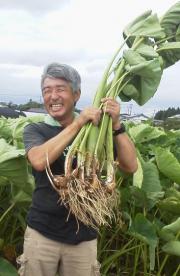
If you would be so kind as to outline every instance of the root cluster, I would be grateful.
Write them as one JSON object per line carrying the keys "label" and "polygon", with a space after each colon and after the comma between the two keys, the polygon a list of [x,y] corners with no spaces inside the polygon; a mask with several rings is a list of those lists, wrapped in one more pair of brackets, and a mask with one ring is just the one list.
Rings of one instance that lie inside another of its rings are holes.
{"label": "root cluster", "polygon": [[114,175],[109,183],[104,180],[95,173],[91,172],[91,176],[84,176],[84,168],[77,168],[67,175],[62,176],[58,175],[53,175],[50,168],[49,163],[47,158],[47,166],[46,170],[49,180],[53,187],[58,193],[60,197],[60,202],[66,206],[69,210],[75,217],[79,226],[78,220],[82,222],[86,225],[90,226],[98,231],[100,225],[108,225],[115,216],[113,210],[117,202],[117,195],[115,189],[115,179]]}

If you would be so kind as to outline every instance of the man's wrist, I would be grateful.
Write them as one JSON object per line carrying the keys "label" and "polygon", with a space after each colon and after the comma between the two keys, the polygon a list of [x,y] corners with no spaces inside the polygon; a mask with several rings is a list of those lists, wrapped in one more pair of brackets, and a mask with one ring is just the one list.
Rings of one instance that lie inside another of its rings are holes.
{"label": "man's wrist", "polygon": [[114,131],[120,128],[121,126],[121,122],[119,122],[115,125],[113,125],[113,131]]}
{"label": "man's wrist", "polygon": [[118,135],[126,132],[125,126],[122,122],[119,127],[120,128],[113,129],[113,136],[117,136]]}

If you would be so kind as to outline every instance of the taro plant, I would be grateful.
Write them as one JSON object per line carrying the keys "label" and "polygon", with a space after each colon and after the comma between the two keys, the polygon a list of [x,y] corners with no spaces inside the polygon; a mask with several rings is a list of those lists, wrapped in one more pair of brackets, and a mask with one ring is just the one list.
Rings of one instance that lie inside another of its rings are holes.
{"label": "taro plant", "polygon": [[117,220],[113,222],[108,230],[104,227],[101,228],[99,239],[99,257],[102,263],[102,275],[160,275],[179,275],[180,269],[179,261],[180,251],[180,173],[180,150],[179,146],[180,138],[180,131],[165,131],[161,128],[154,127],[148,124],[143,124],[135,125],[131,124],[126,124],[128,131],[136,146],[139,163],[138,171],[133,176],[123,175],[119,171],[117,175],[117,185],[120,196],[119,207],[116,211]]}
{"label": "taro plant", "polygon": [[[125,28],[123,32],[124,42],[118,49],[109,63],[104,73],[102,80],[99,85],[92,106],[102,109],[101,99],[105,97],[119,98],[123,101],[128,101],[132,99],[140,105],[144,105],[156,92],[160,82],[164,69],[172,65],[180,59],[180,2],[176,2],[165,14],[162,18],[158,18],[156,14],[152,14],[152,11],[148,11],[138,17]],[[75,216],[86,224],[96,228],[100,225],[107,224],[109,220],[114,214],[112,208],[117,196],[115,188],[115,172],[116,168],[114,160],[113,151],[112,121],[108,114],[104,113],[99,126],[94,126],[90,123],[83,127],[71,146],[66,158],[65,169],[65,176],[53,177],[47,159],[47,173],[52,184],[59,194],[64,204],[67,205]],[[72,166],[73,155],[77,155],[77,166],[75,171]],[[154,174],[154,169],[153,165],[144,163],[144,166],[148,167]]]}
{"label": "taro plant", "polygon": [[11,264],[16,265],[16,257],[22,250],[22,243],[23,235],[26,225],[26,219],[27,209],[31,201],[31,197],[34,186],[34,180],[31,172],[31,168],[28,163],[25,156],[25,152],[22,139],[22,134],[24,126],[30,122],[42,120],[40,116],[32,118],[9,119],[3,118],[0,119],[0,258],[0,275],[15,275],[11,266]]}

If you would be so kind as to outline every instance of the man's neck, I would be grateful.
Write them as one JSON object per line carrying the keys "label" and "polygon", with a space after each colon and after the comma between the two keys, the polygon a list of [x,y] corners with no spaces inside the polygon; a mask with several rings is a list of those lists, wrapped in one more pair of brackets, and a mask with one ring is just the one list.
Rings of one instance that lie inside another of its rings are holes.
{"label": "man's neck", "polygon": [[73,114],[69,117],[64,119],[58,120],[57,118],[57,120],[60,124],[61,125],[64,127],[66,127],[72,123],[74,119],[75,115],[74,117],[74,113],[71,113]]}

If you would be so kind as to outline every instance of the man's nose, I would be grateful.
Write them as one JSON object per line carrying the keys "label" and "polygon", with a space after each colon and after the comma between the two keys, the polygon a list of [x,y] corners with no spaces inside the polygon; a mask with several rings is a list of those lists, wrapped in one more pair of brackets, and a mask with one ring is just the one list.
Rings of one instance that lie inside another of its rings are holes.
{"label": "man's nose", "polygon": [[53,99],[57,99],[59,96],[56,90],[57,89],[53,89],[51,95],[52,100]]}

